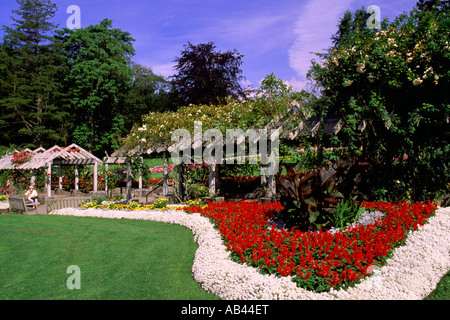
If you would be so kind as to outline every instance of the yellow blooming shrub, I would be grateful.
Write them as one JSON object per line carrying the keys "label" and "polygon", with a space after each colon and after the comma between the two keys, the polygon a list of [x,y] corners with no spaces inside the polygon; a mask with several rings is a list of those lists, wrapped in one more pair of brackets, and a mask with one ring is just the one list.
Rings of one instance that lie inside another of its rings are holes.
{"label": "yellow blooming shrub", "polygon": [[[113,202],[107,203],[103,205],[95,202],[89,202],[82,205],[81,204],[81,208],[92,209],[117,210],[137,211],[154,210],[166,211],[167,210],[181,210],[185,207],[182,205],[178,206],[174,206],[168,207],[168,199],[161,197],[156,199],[154,203],[150,205],[144,205],[137,202],[132,202],[128,205],[124,204],[117,204]],[[191,200],[186,204],[192,206],[201,204],[201,200],[200,199],[196,200]]]}

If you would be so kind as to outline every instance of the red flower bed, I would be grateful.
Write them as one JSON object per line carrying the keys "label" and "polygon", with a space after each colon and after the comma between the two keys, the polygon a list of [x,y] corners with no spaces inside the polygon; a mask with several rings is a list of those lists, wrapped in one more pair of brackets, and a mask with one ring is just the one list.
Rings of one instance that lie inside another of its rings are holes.
{"label": "red flower bed", "polygon": [[19,165],[21,165],[31,160],[34,154],[35,153],[29,152],[24,150],[24,151],[14,153],[13,156],[12,160],[12,164]]}
{"label": "red flower bed", "polygon": [[369,273],[368,268],[373,265],[382,265],[392,253],[394,248],[402,244],[405,240],[409,230],[414,230],[423,225],[436,209],[436,205],[429,201],[425,203],[397,203],[365,202],[364,207],[385,212],[385,216],[380,222],[367,226],[357,226],[346,231],[333,234],[327,231],[320,231],[316,233],[293,230],[289,232],[284,230],[280,231],[269,224],[268,220],[275,212],[283,209],[280,203],[267,203],[263,204],[246,202],[232,203],[209,203],[206,208],[196,207],[186,208],[186,212],[198,212],[210,218],[223,236],[226,247],[230,250],[232,258],[236,261],[258,268],[263,273],[284,276],[293,276],[293,280],[301,287],[319,292],[328,291],[332,287],[337,289],[350,286],[358,282]]}

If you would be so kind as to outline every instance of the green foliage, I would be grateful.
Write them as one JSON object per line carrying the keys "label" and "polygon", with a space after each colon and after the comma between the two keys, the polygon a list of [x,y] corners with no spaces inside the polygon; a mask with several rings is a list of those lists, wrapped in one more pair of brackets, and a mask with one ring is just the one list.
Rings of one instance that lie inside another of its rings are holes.
{"label": "green foliage", "polygon": [[[372,165],[371,175],[365,188],[366,196],[372,199],[383,193],[383,189],[391,190],[395,180],[405,181],[404,188],[391,198],[396,198],[410,190],[410,199],[414,201],[422,201],[441,193],[450,178],[448,166],[450,162],[448,150],[449,142],[448,121],[450,114],[450,96],[449,91],[450,77],[449,14],[448,5],[430,7],[425,10],[414,9],[408,14],[402,14],[390,23],[386,18],[380,31],[357,27],[358,22],[348,14],[344,16],[342,28],[352,30],[349,37],[342,36],[345,41],[337,41],[325,54],[317,54],[323,59],[323,63],[313,62],[308,77],[317,83],[317,88],[322,94],[318,111],[324,118],[336,114],[343,116],[342,130],[332,139],[323,139],[329,146],[346,147],[350,156],[363,155]],[[396,165],[396,159],[408,156],[400,165]],[[341,30],[342,34],[350,32]]]}
{"label": "green foliage", "polygon": [[[0,188],[2,188],[9,191],[7,192],[17,196],[18,195],[22,196],[24,191],[29,189],[30,182],[32,173],[31,170],[16,170],[13,169],[9,170],[0,170]],[[45,184],[46,173],[44,168],[34,170],[35,178],[35,189],[38,190],[43,188]]]}
{"label": "green foliage", "polygon": [[105,196],[93,196],[92,198],[92,202],[97,203],[95,204],[99,205],[103,202],[107,200],[107,197]]}
{"label": "green foliage", "polygon": [[179,107],[191,104],[217,104],[223,102],[229,97],[236,99],[242,95],[242,89],[239,82],[243,77],[241,68],[243,55],[239,54],[237,50],[222,52],[215,51],[216,47],[213,42],[202,44],[194,45],[188,42],[180,56],[175,59],[175,69],[178,73],[173,76],[171,82],[173,89],[174,99]]}
{"label": "green foliage", "polygon": [[176,130],[182,128],[188,130],[193,137],[195,122],[201,122],[203,132],[212,129],[218,129],[226,138],[226,130],[236,128],[245,131],[250,128],[255,129],[260,129],[276,121],[285,121],[286,136],[290,126],[294,126],[310,112],[311,105],[316,101],[314,95],[303,92],[295,92],[272,74],[266,77],[264,88],[253,98],[238,102],[228,98],[225,103],[217,105],[208,104],[192,105],[181,107],[177,111],[157,112],[152,112],[142,117],[142,124],[135,124],[129,134],[119,142],[125,150],[139,150],[157,149],[161,147],[167,147],[172,144],[172,133]]}
{"label": "green foliage", "polygon": [[358,195],[358,185],[362,179],[362,174],[366,169],[369,164],[355,160],[351,162],[345,162],[341,160],[334,164],[331,169],[319,168],[310,172],[298,172],[299,166],[292,167],[283,162],[280,163],[280,168],[285,167],[287,171],[287,176],[276,175],[276,180],[281,188],[280,193],[281,197],[280,200],[285,209],[282,215],[282,219],[286,221],[291,226],[300,228],[302,230],[318,229],[327,226],[329,220],[328,216],[336,214],[337,208],[337,204],[344,200],[354,200]]}
{"label": "green foliage", "polygon": [[357,221],[358,217],[366,210],[362,206],[362,202],[358,204],[352,199],[350,200],[341,200],[338,204],[335,211],[330,215],[327,216],[327,218],[330,222],[332,227],[337,227],[343,230],[347,224],[351,224]]}
{"label": "green foliage", "polygon": [[[74,142],[99,155],[105,151],[111,151],[119,147],[118,140],[132,126],[132,122],[150,109],[141,105],[151,97],[150,106],[166,103],[160,99],[167,96],[163,79],[131,64],[130,58],[135,53],[132,44],[133,40],[127,32],[112,28],[112,22],[106,19],[98,24],[75,30],[64,29],[56,30],[57,26],[53,21],[57,11],[56,5],[49,0],[19,0],[17,9],[13,10],[12,26],[3,26],[5,33],[0,49],[0,144],[5,145],[13,143],[23,148],[50,147],[56,144],[65,145]],[[135,108],[124,102],[137,103]]]}
{"label": "green foliage", "polygon": [[131,172],[133,176],[138,176],[140,172],[144,181],[150,178],[151,174],[149,170],[150,167],[148,163],[144,161],[143,157],[139,156],[135,154],[131,158],[130,156],[131,166]]}
{"label": "green foliage", "polygon": [[63,141],[67,138],[68,134],[65,126],[59,126],[67,120],[68,112],[62,85],[62,63],[60,47],[53,37],[53,32],[56,26],[51,20],[56,15],[56,5],[48,0],[18,0],[19,8],[13,11],[12,26],[3,26],[5,33],[0,50],[0,93],[1,119],[0,124],[2,131],[0,143],[7,144],[12,140],[16,144],[34,148],[44,145],[50,146]]}
{"label": "green foliage", "polygon": [[168,203],[168,199],[166,198],[160,197],[156,199],[153,204],[154,208],[162,208],[166,207]]}
{"label": "green foliage", "polygon": [[186,204],[187,204],[188,207],[192,207],[201,206],[205,204],[201,201],[203,200],[199,198],[200,199],[188,200]]}
{"label": "green foliage", "polygon": [[110,142],[115,140],[123,131],[125,122],[118,109],[119,93],[129,89],[132,73],[130,66],[130,59],[134,52],[132,45],[133,40],[128,32],[124,32],[119,29],[113,29],[111,20],[105,19],[97,25],[91,25],[85,28],[73,30],[65,29],[56,31],[65,53],[67,73],[65,80],[72,105],[77,111],[78,116],[75,129],[75,137],[81,145],[91,151],[111,149]]}
{"label": "green foliage", "polygon": [[228,177],[245,176],[250,177],[254,176],[259,175],[260,171],[260,165],[258,164],[250,164],[247,158],[243,164],[224,164],[220,166],[220,175],[223,176]]}
{"label": "green foliage", "polygon": [[124,116],[126,114],[124,126],[127,130],[131,129],[135,123],[140,123],[142,119],[142,116],[151,112],[161,112],[166,110],[169,103],[169,93],[171,89],[170,83],[161,76],[155,74],[151,69],[136,63],[132,63],[131,68],[133,73],[131,85],[129,91],[122,93],[120,97],[121,111]]}
{"label": "green foliage", "polygon": [[195,193],[196,191],[197,197],[193,197],[196,198],[201,197],[205,197],[209,196],[209,189],[207,187],[203,186],[201,186],[191,185],[191,188]]}

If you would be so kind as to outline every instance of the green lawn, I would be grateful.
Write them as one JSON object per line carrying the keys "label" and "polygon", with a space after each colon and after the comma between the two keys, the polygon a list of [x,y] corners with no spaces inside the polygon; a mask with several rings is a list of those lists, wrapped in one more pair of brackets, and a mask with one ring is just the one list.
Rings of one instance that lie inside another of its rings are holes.
{"label": "green lawn", "polygon": [[[193,278],[190,270],[197,245],[190,230],[181,226],[142,220],[87,218],[65,216],[27,215],[9,214],[0,216],[0,300],[31,299],[55,300],[72,299],[108,299],[189,300],[202,300],[218,299],[220,298],[203,290]],[[68,289],[67,282],[72,273],[67,273],[67,268],[72,265],[79,266],[81,275],[81,289]]]}
{"label": "green lawn", "polygon": [[437,287],[430,296],[429,296],[424,300],[450,300],[450,271],[442,278]]}
{"label": "green lawn", "polygon": [[[191,231],[181,226],[149,221],[120,219],[85,218],[65,216],[8,214],[0,216],[0,300],[94,300],[125,299],[142,300],[217,300],[221,298],[204,291],[198,283],[194,281],[190,270],[195,252],[198,246],[194,243]],[[426,299],[430,300],[449,300],[450,274],[446,274],[435,291]],[[81,273],[81,289],[68,289],[67,281],[71,274],[66,272],[70,265],[78,265]]]}

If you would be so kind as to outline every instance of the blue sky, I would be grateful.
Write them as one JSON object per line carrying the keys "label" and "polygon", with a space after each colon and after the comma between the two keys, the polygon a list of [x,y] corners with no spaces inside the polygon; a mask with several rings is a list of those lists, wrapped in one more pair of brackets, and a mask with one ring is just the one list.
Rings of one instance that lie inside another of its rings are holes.
{"label": "blue sky", "polygon": [[[271,73],[284,80],[297,90],[303,88],[308,89],[305,77],[311,61],[315,56],[309,52],[322,52],[331,45],[330,36],[336,32],[338,21],[347,9],[353,11],[373,5],[380,7],[382,20],[387,17],[392,20],[401,13],[411,11],[417,1],[411,0],[266,0],[52,0],[59,7],[55,20],[61,28],[65,27],[70,14],[65,11],[71,5],[78,5],[81,10],[81,27],[98,23],[105,18],[111,19],[114,27],[130,32],[135,41],[134,46],[136,53],[132,60],[151,68],[156,73],[167,77],[173,74],[173,61],[188,41],[194,44],[214,42],[218,50],[224,51],[236,49],[239,53],[244,55],[242,69],[248,85],[258,88],[260,79]],[[0,25],[11,25],[12,10],[18,7],[16,0],[0,0]]]}

